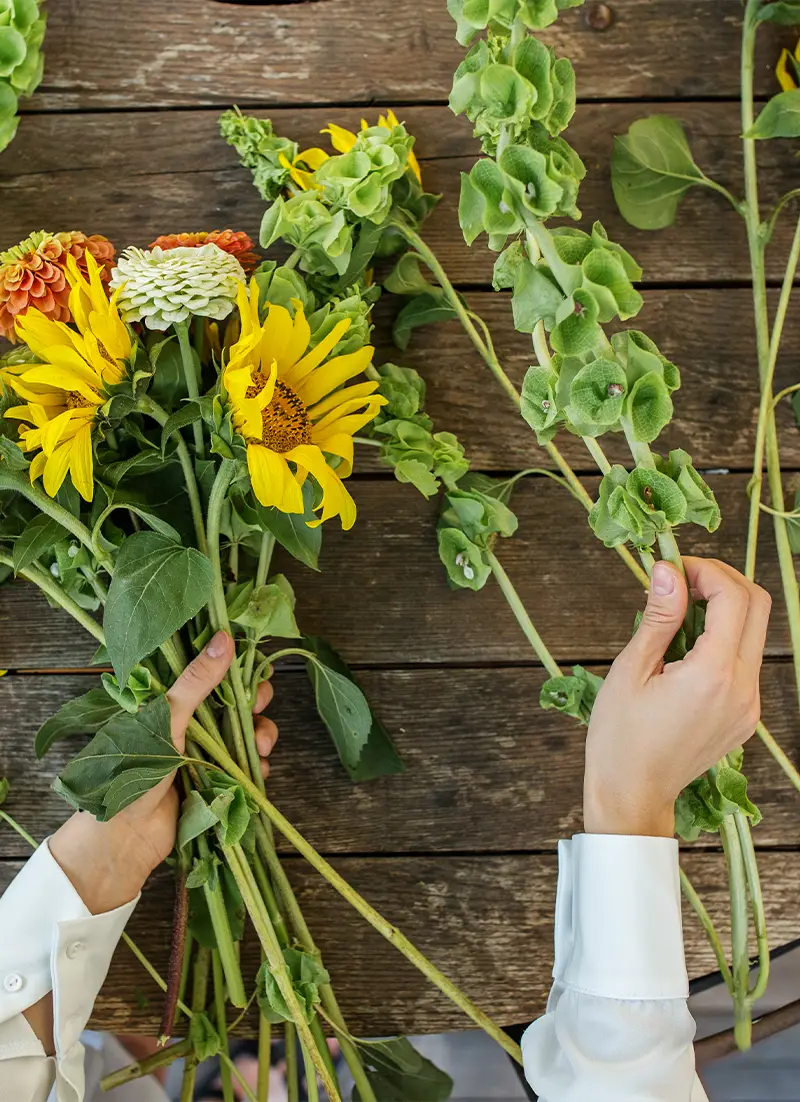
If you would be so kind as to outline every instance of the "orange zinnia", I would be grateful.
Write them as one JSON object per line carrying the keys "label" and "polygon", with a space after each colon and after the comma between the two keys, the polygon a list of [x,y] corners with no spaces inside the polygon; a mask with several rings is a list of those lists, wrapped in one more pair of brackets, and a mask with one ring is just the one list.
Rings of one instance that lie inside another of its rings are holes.
{"label": "orange zinnia", "polygon": [[227,230],[202,231],[191,233],[179,233],[159,236],[148,248],[160,247],[164,251],[179,247],[198,247],[208,244],[215,244],[222,250],[234,256],[240,263],[247,274],[251,274],[261,261],[261,257],[254,251],[254,243],[245,232],[226,229]]}

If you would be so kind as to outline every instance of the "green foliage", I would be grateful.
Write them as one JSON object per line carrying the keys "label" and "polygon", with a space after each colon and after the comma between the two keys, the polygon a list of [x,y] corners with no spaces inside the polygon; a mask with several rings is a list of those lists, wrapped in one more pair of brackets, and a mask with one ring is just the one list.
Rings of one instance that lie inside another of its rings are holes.
{"label": "green foliage", "polygon": [[[405,765],[396,750],[390,735],[380,720],[371,709],[371,726],[366,742],[362,748],[357,763],[353,764],[344,758],[340,759],[353,782],[364,782],[383,776],[405,772]],[[361,691],[357,680],[339,653],[328,643],[318,637],[305,636],[305,645],[325,666],[351,682]]]}
{"label": "green foliage", "polygon": [[423,326],[439,322],[454,320],[458,315],[448,301],[444,299],[438,289],[431,286],[431,292],[414,297],[400,310],[393,324],[393,341],[402,352],[407,348],[414,330]]}
{"label": "green foliage", "polygon": [[104,623],[109,657],[120,683],[125,683],[132,668],[166,641],[209,602],[213,585],[213,575],[207,558],[194,548],[184,548],[156,532],[138,532],[126,538],[118,553],[115,570],[105,608]]}
{"label": "green foliage", "polygon": [[315,693],[318,712],[332,739],[342,762],[349,771],[357,768],[372,730],[373,718],[369,705],[362,691],[351,677],[328,665],[314,653],[310,653],[306,663],[307,672]]}
{"label": "green foliage", "polygon": [[41,49],[45,35],[46,17],[41,11],[40,0],[0,0],[0,152],[10,143],[16,132],[19,120],[16,116],[19,98],[30,96],[41,82],[44,66],[44,56]]}
{"label": "green foliage", "polygon": [[177,768],[182,760],[172,741],[170,730],[170,711],[167,699],[163,694],[144,707],[135,716],[123,713],[114,716],[101,726],[91,741],[65,768],[52,787],[76,809],[88,811],[100,820],[110,819],[153,787]]}
{"label": "green foliage", "polygon": [[0,805],[2,805],[7,799],[10,789],[10,782],[4,777],[0,777]]}
{"label": "green foliage", "polygon": [[603,684],[603,678],[588,671],[580,665],[572,666],[572,674],[550,678],[543,684],[540,694],[540,705],[544,710],[555,709],[576,719],[584,725],[588,725],[595,700]]}
{"label": "green foliage", "polygon": [[209,892],[221,891],[228,925],[233,941],[239,941],[243,938],[246,910],[235,879],[229,868],[213,854],[208,859],[197,863],[193,869],[192,885],[186,884],[189,888],[189,929],[200,946],[211,949],[217,948],[217,938],[208,905],[207,896]]}
{"label": "green foliage", "polygon": [[439,556],[447,571],[448,577],[454,587],[471,589],[477,591],[483,588],[492,572],[485,561],[483,550],[466,536],[461,530],[456,528],[440,527],[438,531],[438,542]]}
{"label": "green foliage", "polygon": [[34,747],[37,758],[41,759],[58,740],[77,735],[93,735],[111,719],[121,714],[123,710],[118,702],[111,699],[104,689],[96,688],[63,704],[54,715],[47,719],[37,732],[34,741]]}
{"label": "green foliage", "polygon": [[377,391],[387,400],[387,404],[382,408],[376,420],[380,423],[391,420],[411,420],[418,414],[422,413],[424,409],[426,390],[424,379],[415,369],[404,367],[390,363],[386,363],[376,368],[381,380]]}
{"label": "green foliage", "polygon": [[417,413],[406,419],[397,418],[379,423],[374,426],[374,432],[382,442],[380,457],[382,462],[393,468],[395,476],[400,482],[413,484],[426,498],[435,495],[439,488],[441,480],[448,487],[453,486],[468,470],[469,464],[465,457],[463,448],[453,434],[445,432],[435,433],[430,419],[422,413]]}
{"label": "green foliage", "polygon": [[710,532],[716,531],[721,522],[721,513],[713,491],[693,466],[691,456],[681,448],[670,451],[667,461],[660,457],[656,457],[656,464],[659,470],[666,474],[675,481],[686,499],[685,521],[700,525]]}
{"label": "green foliage", "polygon": [[292,586],[283,574],[274,575],[268,584],[256,588],[252,579],[237,586],[228,596],[228,614],[231,622],[248,630],[257,641],[270,636],[285,638],[296,638],[300,636],[294,614],[296,599]]}
{"label": "green foliage", "polygon": [[353,246],[353,226],[346,221],[344,212],[340,209],[334,212],[317,198],[317,192],[303,192],[286,199],[279,197],[267,209],[262,220],[259,243],[266,249],[279,239],[300,252],[300,266],[304,271],[319,273],[326,276],[342,275],[347,271]]}
{"label": "green foliage", "polygon": [[393,204],[392,184],[404,176],[408,168],[408,158],[415,141],[402,124],[391,127],[375,126],[359,131],[352,149],[346,153],[328,158],[316,171],[316,180],[324,189],[325,198],[333,207],[350,212],[356,219],[365,219],[376,224],[384,223],[389,214]]}
{"label": "green foliage", "polygon": [[[307,1022],[313,1022],[316,1007],[320,1000],[319,987],[328,984],[330,980],[329,974],[314,956],[299,949],[287,948],[283,950],[284,962],[289,973],[294,991]],[[287,1005],[275,976],[265,960],[256,977],[257,999],[261,1013],[272,1024],[293,1020],[293,1015]]]}
{"label": "green foliage", "polygon": [[665,531],[671,522],[661,505],[668,509],[671,517],[679,517],[682,495],[670,478],[655,471],[635,470],[629,474],[622,466],[614,465],[601,481],[598,500],[589,515],[589,523],[596,535],[608,547],[614,547],[629,541],[637,548],[647,548],[653,545],[659,533]]}
{"label": "green foliage", "polygon": [[680,794],[675,805],[675,831],[684,841],[695,841],[701,833],[717,833],[725,817],[739,810],[756,826],[761,820],[761,813],[747,796],[747,778],[741,773],[742,756],[731,754],[723,765],[695,780]]}
{"label": "green foliage", "polygon": [[551,367],[534,365],[528,368],[523,381],[521,397],[521,414],[536,434],[538,443],[542,446],[553,438],[564,418],[560,415],[556,395],[556,389],[559,379],[558,372]]}
{"label": "green foliage", "polygon": [[314,489],[308,480],[303,487],[303,496],[305,507],[305,514],[286,514],[274,507],[265,507],[251,497],[247,515],[252,516],[261,529],[275,537],[276,541],[296,559],[313,570],[319,570],[318,564],[322,543],[322,527],[309,527],[308,521],[315,519],[313,511],[314,499]]}
{"label": "green foliage", "polygon": [[66,533],[64,528],[55,520],[44,514],[38,514],[31,519],[20,537],[15,542],[13,552],[14,572],[18,573],[37,560],[43,553],[52,549],[56,543],[64,539]]}
{"label": "green foliage", "polygon": [[254,185],[264,200],[271,202],[278,197],[290,178],[289,171],[281,161],[281,154],[291,162],[297,156],[298,148],[296,143],[275,134],[271,121],[243,115],[237,107],[222,114],[219,121],[222,137],[235,148],[242,165],[252,171]]}
{"label": "green foliage", "polygon": [[140,706],[152,696],[152,676],[149,670],[141,665],[137,665],[133,668],[126,684],[121,686],[112,673],[102,673],[101,680],[104,691],[119,707],[131,714],[136,714]]}
{"label": "green foliage", "polygon": [[198,1061],[208,1060],[219,1054],[222,1048],[221,1038],[211,1023],[207,1015],[202,1012],[196,1012],[191,1015],[189,1026],[189,1038],[194,1055]]}
{"label": "green foliage", "polygon": [[[384,1102],[443,1102],[450,1098],[453,1088],[453,1082],[450,1076],[416,1051],[406,1037],[399,1037],[388,1040],[376,1041],[357,1041],[358,1050],[364,1064],[367,1077],[376,1098]],[[357,1086],[353,1091],[353,1102],[362,1102]]]}
{"label": "green foliage", "polygon": [[478,32],[487,30],[496,35],[509,34],[517,19],[530,30],[542,30],[557,20],[560,11],[582,5],[583,0],[448,0],[447,5],[450,14],[457,24],[457,40],[462,45],[468,45]]}
{"label": "green foliage", "polygon": [[794,88],[778,94],[770,99],[758,116],[745,137],[757,139],[780,138],[793,138],[800,137],[800,88]]}
{"label": "green foliage", "polygon": [[757,20],[763,22],[771,22],[779,25],[790,26],[797,26],[800,22],[800,0],[775,0],[775,2],[767,3],[758,9],[756,16]]}
{"label": "green foliage", "polygon": [[478,475],[467,475],[457,487],[448,489],[444,498],[438,533],[439,556],[446,568],[449,580],[455,588],[482,589],[492,572],[486,556],[493,548],[498,537],[511,537],[515,532],[519,522],[507,504],[509,485],[508,481],[497,483]]}
{"label": "green foliage", "polygon": [[657,115],[635,121],[626,135],[615,137],[611,167],[614,196],[623,217],[636,228],[647,230],[661,229],[673,224],[681,200],[688,189],[694,186],[708,184],[708,179],[694,161],[682,124],[672,117]]}
{"label": "green foliage", "polygon": [[316,300],[306,281],[296,269],[279,265],[274,261],[264,261],[256,270],[254,275],[259,291],[259,313],[262,321],[266,316],[269,304],[279,305],[287,309],[293,317],[295,312],[294,300],[300,300],[307,317],[311,316],[316,308]]}

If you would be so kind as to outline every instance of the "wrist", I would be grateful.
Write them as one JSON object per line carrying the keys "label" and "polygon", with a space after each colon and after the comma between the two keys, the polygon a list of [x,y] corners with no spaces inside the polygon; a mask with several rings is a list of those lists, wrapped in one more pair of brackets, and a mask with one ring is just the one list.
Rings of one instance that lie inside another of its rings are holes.
{"label": "wrist", "polygon": [[137,848],[128,826],[121,820],[113,819],[107,822],[99,822],[87,813],[76,813],[50,838],[49,845],[51,854],[62,869],[92,915],[106,913],[132,901],[142,889],[149,873],[134,857]]}
{"label": "wrist", "polygon": [[635,835],[672,838],[674,834],[674,805],[673,801],[654,800],[643,795],[639,797],[632,793],[621,794],[595,788],[587,777],[584,788],[584,831],[589,834]]}

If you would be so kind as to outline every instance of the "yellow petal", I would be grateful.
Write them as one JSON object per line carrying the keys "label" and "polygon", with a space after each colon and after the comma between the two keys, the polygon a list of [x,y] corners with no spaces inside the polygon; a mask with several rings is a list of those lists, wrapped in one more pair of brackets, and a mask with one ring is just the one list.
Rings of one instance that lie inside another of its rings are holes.
{"label": "yellow petal", "polygon": [[15,326],[16,333],[30,348],[34,354],[48,360],[50,351],[54,346],[73,347],[72,335],[65,324],[46,317],[37,310],[29,310],[25,315],[16,319]]}
{"label": "yellow petal", "polygon": [[39,452],[32,461],[29,470],[29,477],[32,484],[42,475],[47,462],[47,458],[43,452]]}
{"label": "yellow petal", "polygon": [[77,432],[71,444],[70,457],[70,473],[73,484],[85,501],[90,502],[93,497],[93,465],[91,431],[91,425],[86,425]]}
{"label": "yellow petal", "polygon": [[332,146],[340,153],[347,153],[352,149],[357,140],[356,134],[332,122],[328,127],[323,129],[321,133],[330,135]]}
{"label": "yellow petal", "polygon": [[316,171],[323,163],[329,159],[329,154],[319,147],[312,147],[300,152],[296,160],[306,164],[312,171]]}
{"label": "yellow petal", "polygon": [[263,326],[262,346],[265,351],[270,362],[276,361],[279,363],[284,352],[291,339],[293,331],[293,324],[291,316],[286,308],[270,302],[266,319]]}
{"label": "yellow petal", "polygon": [[342,527],[346,530],[353,526],[356,516],[355,503],[339,477],[327,464],[319,448],[313,445],[300,445],[286,454],[286,458],[309,470],[319,484],[323,494],[321,503],[322,515],[319,521],[311,522],[312,527],[336,516],[340,516]]}
{"label": "yellow petal", "polygon": [[283,375],[283,380],[295,390],[303,380],[318,364],[320,364],[342,338],[349,328],[351,323],[349,318],[345,318],[334,326],[330,333]]}
{"label": "yellow petal", "polygon": [[247,450],[248,468],[254,493],[260,503],[266,507],[273,506],[286,513],[304,513],[304,506],[301,488],[292,476],[285,457],[259,444],[251,444]]}
{"label": "yellow petal", "polygon": [[354,444],[352,436],[344,433],[327,436],[324,443],[315,440],[315,443],[319,443],[324,451],[339,457],[342,461],[336,472],[343,478],[349,477],[353,469]]}
{"label": "yellow petal", "polygon": [[325,450],[329,450],[326,441],[332,437],[344,433],[352,436],[374,419],[380,405],[370,405],[367,409],[359,413],[350,413],[346,416],[338,417],[323,425],[316,427],[312,432],[312,440]]}
{"label": "yellow petal", "polygon": [[365,398],[373,394],[377,390],[379,383],[375,381],[367,381],[336,391],[309,409],[308,414],[312,421],[317,422],[331,411],[336,409],[345,403],[358,398]]}
{"label": "yellow petal", "polygon": [[794,77],[789,70],[789,65],[790,53],[788,49],[784,48],[781,53],[780,57],[775,70],[778,81],[783,91],[790,91],[797,87]]}
{"label": "yellow petal", "polygon": [[[50,456],[46,456],[43,481],[45,492],[51,497],[55,497],[63,482],[69,469],[71,445],[69,442],[60,445]],[[41,455],[46,455],[42,451]]]}
{"label": "yellow petal", "polygon": [[297,299],[290,300],[295,308],[292,333],[285,347],[281,356],[277,357],[279,373],[282,379],[287,370],[293,366],[308,348],[310,337],[310,327],[305,315],[302,303]]}
{"label": "yellow petal", "polygon": [[36,365],[27,371],[23,378],[24,382],[38,383],[67,392],[75,391],[92,404],[101,404],[102,400],[98,395],[95,388],[99,386],[99,380],[95,382],[89,369],[85,362],[76,360],[74,364],[63,366],[53,363]]}
{"label": "yellow petal", "polygon": [[73,411],[68,409],[52,419],[42,428],[41,441],[41,448],[49,458],[61,441],[72,418]]}
{"label": "yellow petal", "polygon": [[374,350],[373,346],[367,346],[347,355],[338,356],[324,364],[296,389],[307,407],[312,406],[349,379],[363,372],[373,358]]}

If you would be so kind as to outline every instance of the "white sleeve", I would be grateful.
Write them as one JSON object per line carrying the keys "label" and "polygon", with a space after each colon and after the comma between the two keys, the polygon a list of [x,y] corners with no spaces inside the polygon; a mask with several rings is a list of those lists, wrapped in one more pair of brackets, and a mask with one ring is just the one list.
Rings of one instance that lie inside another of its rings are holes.
{"label": "white sleeve", "polygon": [[[0,1098],[23,1102],[45,1102],[54,1083],[56,1102],[84,1102],[84,1049],[79,1039],[91,1013],[97,995],[105,979],[115,947],[139,898],[109,913],[93,916],[49,851],[48,842],[42,844],[0,898]],[[22,1013],[53,990],[56,1055],[50,1058]]]}
{"label": "white sleeve", "polygon": [[580,835],[559,844],[559,874],[556,906],[554,983],[545,1015],[528,1027],[521,1041],[526,1077],[543,1102],[708,1102],[695,1071],[693,1043],[696,1026],[687,1006],[688,986],[683,943],[677,842],[673,839],[603,835]]}

